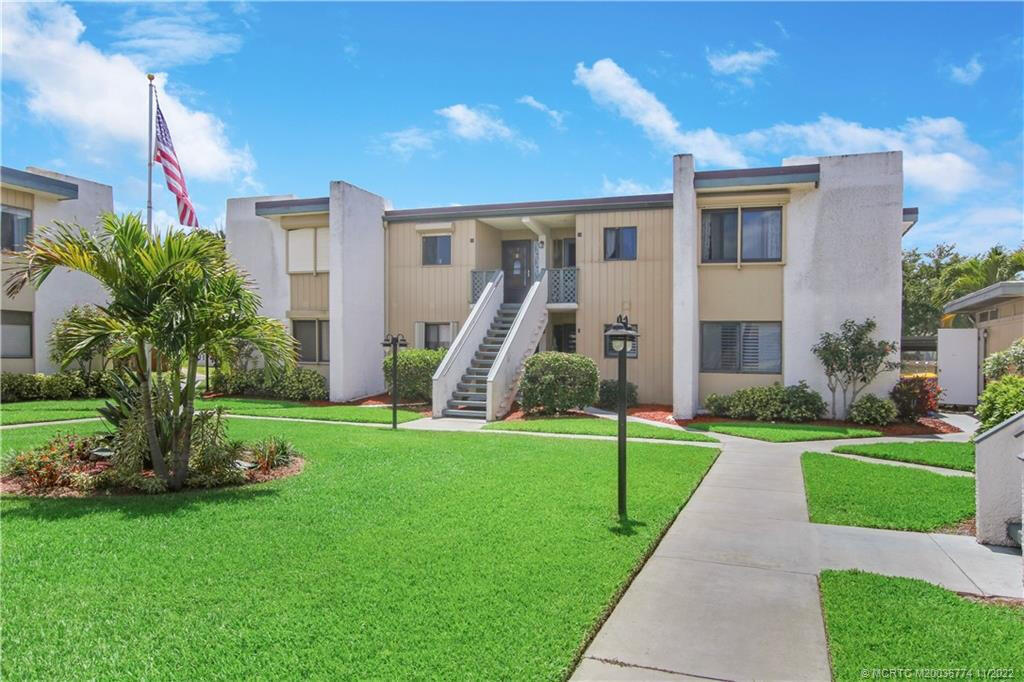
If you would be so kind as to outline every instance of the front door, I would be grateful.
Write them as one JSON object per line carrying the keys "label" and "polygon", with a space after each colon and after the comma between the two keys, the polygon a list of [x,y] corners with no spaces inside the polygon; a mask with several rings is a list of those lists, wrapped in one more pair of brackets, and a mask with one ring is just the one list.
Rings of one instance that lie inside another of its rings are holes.
{"label": "front door", "polygon": [[504,302],[509,303],[520,303],[524,300],[526,293],[532,282],[531,276],[532,254],[530,240],[502,241],[502,267],[504,275]]}

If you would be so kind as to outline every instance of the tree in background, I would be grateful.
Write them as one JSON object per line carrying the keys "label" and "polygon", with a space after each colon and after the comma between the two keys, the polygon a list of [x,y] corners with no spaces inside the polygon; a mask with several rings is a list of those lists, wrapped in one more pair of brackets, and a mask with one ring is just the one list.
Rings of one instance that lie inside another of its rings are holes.
{"label": "tree in background", "polygon": [[941,297],[945,303],[996,283],[1014,279],[1024,273],[1024,247],[1011,251],[1002,246],[994,246],[984,254],[962,259],[945,268],[940,278]]}

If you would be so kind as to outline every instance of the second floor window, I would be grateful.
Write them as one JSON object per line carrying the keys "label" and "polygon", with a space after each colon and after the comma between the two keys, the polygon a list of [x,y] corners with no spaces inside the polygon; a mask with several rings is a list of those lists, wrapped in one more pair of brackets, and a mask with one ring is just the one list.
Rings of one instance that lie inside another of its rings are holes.
{"label": "second floor window", "polygon": [[604,229],[604,260],[608,261],[615,260],[636,260],[637,254],[637,229],[634,225],[629,227],[610,227]]}
{"label": "second floor window", "polygon": [[768,262],[778,262],[782,260],[782,209],[778,207],[704,209],[701,213],[701,263]]}
{"label": "second floor window", "polygon": [[451,264],[451,235],[438,235],[436,236],[424,236],[422,239],[422,265],[447,265]]}
{"label": "second floor window", "polygon": [[24,249],[26,240],[31,232],[31,212],[24,209],[11,207],[4,205],[0,219],[2,235],[2,250],[9,251],[19,251]]}
{"label": "second floor window", "polygon": [[576,242],[575,238],[566,238],[564,239],[554,239],[553,244],[552,260],[554,268],[576,267]]}

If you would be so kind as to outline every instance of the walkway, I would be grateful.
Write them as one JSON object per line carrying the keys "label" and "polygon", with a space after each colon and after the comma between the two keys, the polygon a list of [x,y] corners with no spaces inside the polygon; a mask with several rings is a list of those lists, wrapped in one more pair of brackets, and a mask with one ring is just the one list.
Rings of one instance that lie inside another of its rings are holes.
{"label": "walkway", "polygon": [[721,455],[588,648],[572,680],[688,679],[830,679],[830,670],[817,579],[822,568],[859,569],[891,575],[920,578],[956,591],[983,595],[1022,596],[1020,551],[979,545],[973,537],[917,533],[814,524],[809,523],[800,458],[805,450],[827,452],[842,441],[775,444],[717,434],[724,447]]}

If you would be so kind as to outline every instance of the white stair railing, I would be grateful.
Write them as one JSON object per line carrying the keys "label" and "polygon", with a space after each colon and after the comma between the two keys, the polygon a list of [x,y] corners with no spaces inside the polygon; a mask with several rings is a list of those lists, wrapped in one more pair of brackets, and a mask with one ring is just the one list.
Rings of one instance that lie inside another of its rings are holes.
{"label": "white stair railing", "polygon": [[507,414],[514,399],[525,360],[534,353],[547,324],[548,273],[545,269],[538,281],[533,283],[524,300],[496,357],[487,377],[487,421],[494,421]]}
{"label": "white stair railing", "polygon": [[491,277],[445,355],[441,363],[432,378],[432,417],[441,417],[443,411],[484,338],[503,300],[504,291],[503,282],[503,272],[499,270]]}

